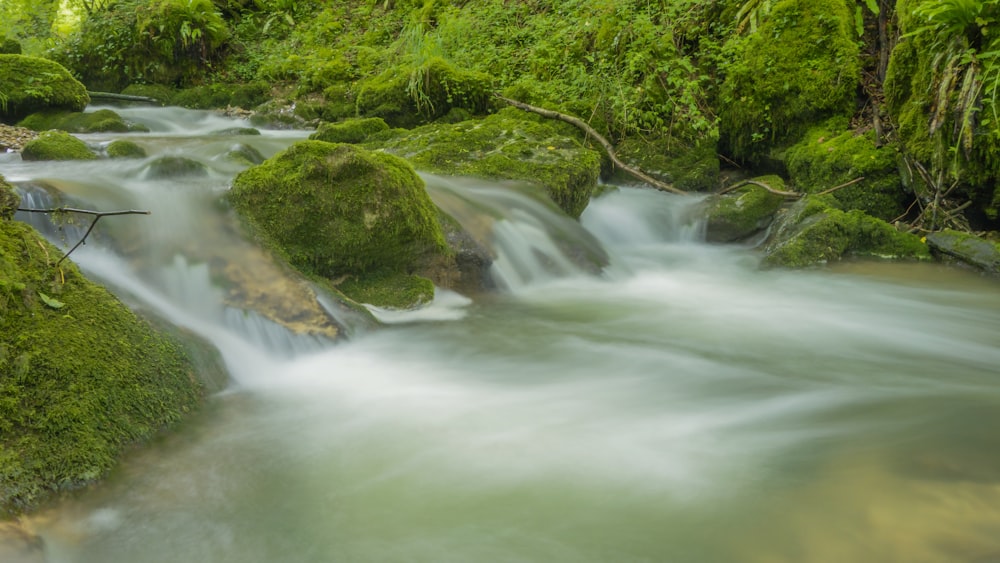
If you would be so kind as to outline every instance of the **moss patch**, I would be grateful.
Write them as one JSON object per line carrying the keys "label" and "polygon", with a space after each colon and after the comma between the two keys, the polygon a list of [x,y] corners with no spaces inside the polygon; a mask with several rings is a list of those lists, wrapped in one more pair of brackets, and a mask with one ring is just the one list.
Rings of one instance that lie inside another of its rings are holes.
{"label": "moss patch", "polygon": [[423,261],[449,253],[434,208],[420,178],[404,160],[388,154],[370,152],[353,145],[303,140],[259,165],[245,171],[235,178],[229,199],[259,237],[294,266],[306,273],[332,279],[348,276],[361,279],[411,272]]}
{"label": "moss patch", "polygon": [[112,142],[107,146],[106,151],[107,155],[111,158],[145,158],[147,155],[146,151],[139,145],[131,141],[120,139]]}
{"label": "moss patch", "polygon": [[31,507],[52,492],[78,487],[105,475],[126,446],[151,437],[158,430],[176,421],[199,403],[202,392],[194,368],[180,345],[161,335],[101,287],[85,279],[71,262],[54,265],[62,253],[26,224],[0,220],[0,513],[12,514]]}
{"label": "moss patch", "polygon": [[103,109],[90,113],[50,111],[35,113],[22,120],[18,125],[37,131],[44,131],[54,129],[75,133],[120,132],[140,131],[147,132],[148,128],[144,126],[126,122],[120,115],[110,109]]}
{"label": "moss patch", "polygon": [[928,246],[915,235],[899,231],[884,221],[869,216],[858,210],[844,211],[830,207],[815,198],[805,197],[786,213],[774,234],[765,246],[765,256],[762,264],[767,267],[787,267],[798,268],[818,265],[839,260],[846,256],[852,256],[890,259],[929,260],[931,257]]}
{"label": "moss patch", "polygon": [[153,179],[162,179],[182,177],[201,176],[205,176],[209,173],[206,165],[198,161],[184,157],[174,156],[163,156],[151,161],[146,169],[146,177]]}
{"label": "moss patch", "polygon": [[309,138],[313,140],[318,140],[336,143],[362,143],[374,134],[385,131],[390,128],[382,118],[357,118],[335,123],[324,123]]}
{"label": "moss patch", "polygon": [[392,308],[407,308],[432,301],[434,296],[434,285],[430,280],[419,276],[402,273],[386,273],[352,278],[337,286],[342,293],[356,302]]}
{"label": "moss patch", "polygon": [[367,146],[381,148],[404,157],[419,169],[437,173],[530,181],[543,186],[552,200],[571,216],[578,217],[587,205],[599,178],[601,161],[600,154],[583,146],[574,138],[565,134],[554,125],[525,117],[522,111],[509,108],[486,118],[454,124],[434,124],[398,133],[386,138],[374,137]]}
{"label": "moss patch", "polygon": [[30,161],[63,160],[89,160],[96,159],[97,155],[87,147],[85,143],[68,133],[60,131],[47,131],[40,134],[37,138],[30,141],[23,147],[21,155],[23,160]]}
{"label": "moss patch", "polygon": [[[711,196],[707,202],[707,222],[706,239],[710,242],[732,242],[744,239],[766,228],[784,201],[784,197],[772,193],[759,186],[748,184],[747,186],[720,196]],[[755,180],[766,184],[777,190],[785,190],[783,179],[774,175],[755,178]]]}
{"label": "moss patch", "polygon": [[840,189],[832,194],[845,210],[857,209],[882,220],[892,220],[903,213],[910,198],[898,171],[898,152],[894,146],[876,147],[874,140],[874,131],[863,134],[843,130],[846,122],[842,120],[835,120],[811,129],[800,142],[789,148],[785,156],[791,180],[802,192],[815,193],[843,184],[860,177],[865,177],[863,181],[848,187]]}
{"label": "moss patch", "polygon": [[82,111],[90,101],[85,87],[70,75],[64,67],[50,60],[34,57],[10,54],[0,54],[0,94],[3,94],[4,103],[0,105],[0,121],[14,123],[33,113],[46,110],[58,109],[77,112]]}

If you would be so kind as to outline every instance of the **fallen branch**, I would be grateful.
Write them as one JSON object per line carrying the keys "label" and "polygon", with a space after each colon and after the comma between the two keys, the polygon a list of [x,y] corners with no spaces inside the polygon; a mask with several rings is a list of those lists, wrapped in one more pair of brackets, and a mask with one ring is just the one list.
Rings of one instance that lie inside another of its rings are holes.
{"label": "fallen branch", "polygon": [[760,187],[773,194],[793,199],[798,199],[804,194],[779,190],[773,188],[766,183],[755,180],[744,180],[716,192],[716,195],[720,195],[734,191],[747,185],[754,185]]}
{"label": "fallen branch", "polygon": [[157,104],[163,103],[159,100],[151,97],[111,93],[105,92],[94,92],[88,91],[88,94],[92,100],[101,100],[99,99],[141,102]]}
{"label": "fallen branch", "polygon": [[862,176],[842,184],[814,194],[816,196],[820,196],[825,195],[850,186],[862,181],[866,178]]}
{"label": "fallen branch", "polygon": [[65,207],[59,208],[38,209],[28,208],[18,208],[17,211],[32,213],[44,213],[48,214],[65,213],[76,213],[94,216],[93,220],[83,236],[56,264],[57,267],[74,251],[84,243],[100,219],[106,216],[110,216],[136,214],[150,215],[151,211],[135,210],[109,211],[98,211]]}
{"label": "fallen branch", "polygon": [[614,165],[636,178],[651,185],[660,190],[683,195],[688,193],[669,184],[654,179],[640,170],[626,164],[619,159],[612,144],[584,121],[573,116],[534,106],[498,95],[497,98],[519,109],[537,114],[547,118],[560,120],[575,126],[585,132],[587,136],[591,137],[601,145]]}

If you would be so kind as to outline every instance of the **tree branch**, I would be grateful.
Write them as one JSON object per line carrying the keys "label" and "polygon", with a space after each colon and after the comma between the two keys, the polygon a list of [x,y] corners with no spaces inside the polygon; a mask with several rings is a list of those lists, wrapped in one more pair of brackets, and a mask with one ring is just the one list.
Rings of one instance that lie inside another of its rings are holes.
{"label": "tree branch", "polygon": [[619,159],[612,144],[589,125],[580,119],[570,115],[534,106],[498,95],[497,98],[519,109],[537,114],[547,118],[560,120],[571,124],[585,132],[586,136],[591,137],[601,145],[608,156],[616,166],[634,177],[655,187],[660,190],[683,195],[688,193],[669,184],[656,180],[638,169],[627,165]]}
{"label": "tree branch", "polygon": [[754,185],[760,187],[773,194],[782,196],[787,198],[796,199],[800,198],[803,194],[796,192],[781,191],[773,188],[766,183],[755,180],[744,180],[716,192],[716,195],[720,195],[734,191],[746,185]]}
{"label": "tree branch", "polygon": [[84,243],[100,219],[106,216],[111,216],[135,214],[150,215],[151,211],[137,210],[105,211],[100,211],[63,207],[60,208],[37,209],[29,208],[18,208],[17,211],[32,213],[44,213],[48,214],[65,213],[76,213],[94,216],[93,220],[83,236],[56,264],[57,267],[74,251]]}

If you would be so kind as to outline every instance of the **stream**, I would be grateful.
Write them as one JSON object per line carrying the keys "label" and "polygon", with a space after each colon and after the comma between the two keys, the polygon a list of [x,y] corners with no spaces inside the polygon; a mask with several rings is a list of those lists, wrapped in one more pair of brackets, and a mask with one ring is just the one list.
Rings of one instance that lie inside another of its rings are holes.
{"label": "stream", "polygon": [[[470,297],[439,289],[433,304],[415,311],[374,311],[387,326],[374,331],[318,297],[350,337],[334,344],[320,335],[298,335],[252,310],[240,308],[218,280],[221,270],[269,271],[254,243],[243,236],[220,198],[242,165],[221,158],[236,142],[270,156],[308,133],[264,130],[258,137],[214,133],[246,123],[206,113],[172,108],[114,108],[125,117],[149,126],[151,133],[82,135],[93,146],[126,136],[149,151],[149,159],[58,163],[21,162],[17,155],[0,155],[0,171],[38,206],[61,198],[96,209],[149,208],[153,215],[105,219],[73,258],[87,274],[109,286],[121,299],[201,336],[218,348],[232,378],[193,420],[147,447],[130,453],[107,480],[32,517],[50,563],[283,562],[661,561],[682,562],[1000,562],[1000,283],[965,271],[936,265],[850,263],[815,271],[761,271],[752,248],[704,244],[695,198],[625,187],[610,187],[590,204],[578,223],[561,216],[521,187],[480,180],[423,176],[433,199],[489,214],[497,292]],[[179,179],[149,178],[148,162],[167,153],[204,162],[207,174]],[[74,243],[73,228],[53,229],[43,218],[25,216],[64,249]],[[566,241],[586,255],[607,257],[608,265],[596,273],[565,253]]]}

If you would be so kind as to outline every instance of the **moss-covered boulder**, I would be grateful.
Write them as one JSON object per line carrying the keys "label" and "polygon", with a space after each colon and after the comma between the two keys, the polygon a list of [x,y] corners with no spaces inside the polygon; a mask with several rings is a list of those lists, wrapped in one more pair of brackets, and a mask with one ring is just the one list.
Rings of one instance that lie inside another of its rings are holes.
{"label": "moss-covered boulder", "polygon": [[402,65],[390,68],[377,76],[365,81],[359,86],[356,103],[358,116],[367,117],[381,117],[392,127],[411,127],[445,116],[452,107],[463,108],[478,114],[484,113],[488,106],[490,95],[493,90],[491,78],[484,73],[458,68],[440,57],[433,57],[419,65]]}
{"label": "moss-covered boulder", "polygon": [[145,158],[147,154],[146,150],[134,142],[123,139],[119,139],[110,143],[106,148],[106,152],[109,158]]}
{"label": "moss-covered boulder", "polygon": [[931,258],[928,246],[916,235],[900,231],[886,222],[867,215],[859,210],[843,211],[829,205],[834,201],[827,196],[817,197],[806,196],[776,220],[776,225],[764,246],[763,266],[801,268],[834,262],[850,256],[882,259],[927,260]]}
{"label": "moss-covered boulder", "polygon": [[785,156],[791,181],[800,190],[807,193],[817,193],[862,178],[863,180],[847,187],[836,190],[832,195],[846,211],[856,209],[878,218],[890,221],[904,213],[908,202],[913,197],[905,187],[899,172],[899,156],[897,148],[892,145],[877,147],[873,131],[862,133],[846,129],[847,121],[838,119],[810,129],[803,139],[788,149]]}
{"label": "moss-covered boulder", "polygon": [[[398,274],[411,274],[449,253],[433,206],[421,180],[406,161],[389,154],[370,152],[354,145],[309,140],[297,143],[257,166],[250,168],[235,178],[229,199],[259,237],[292,265],[305,273],[348,284],[348,296],[375,300],[379,291],[363,294],[361,286],[398,283]],[[382,300],[367,301],[377,305],[400,305]]]}
{"label": "moss-covered boulder", "polygon": [[42,58],[11,54],[0,54],[0,93],[4,102],[0,107],[0,121],[12,124],[33,113],[46,110],[61,110],[77,112],[83,111],[90,100],[85,87],[58,63]]}
{"label": "moss-covered boulder", "polygon": [[96,159],[97,155],[81,140],[68,133],[60,131],[47,131],[42,133],[34,140],[30,141],[23,147],[21,155],[23,160],[30,161],[63,160],[89,160]]}
{"label": "moss-covered boulder", "polygon": [[8,183],[2,175],[0,175],[0,221],[11,219],[20,205],[20,197],[11,184]]}
{"label": "moss-covered boulder", "polygon": [[208,173],[208,167],[203,163],[196,160],[184,157],[167,155],[157,158],[148,164],[144,174],[146,178],[153,179],[164,179],[186,177],[195,177],[206,176]]}
{"label": "moss-covered boulder", "polygon": [[363,118],[349,119],[341,122],[321,124],[315,133],[311,134],[309,138],[313,140],[318,140],[336,143],[350,143],[355,144],[363,142],[376,133],[386,131],[390,128],[382,118]]}
{"label": "moss-covered boulder", "polygon": [[693,144],[669,137],[651,141],[647,139],[635,138],[626,139],[616,147],[617,155],[626,162],[634,165],[644,172],[685,191],[711,191],[716,189],[719,183],[720,163],[715,138],[708,139]]}
{"label": "moss-covered boulder", "polygon": [[22,120],[18,125],[37,131],[44,131],[54,129],[74,133],[125,132],[139,131],[147,132],[148,128],[142,125],[127,122],[117,113],[108,109],[103,109],[88,113],[78,112],[52,111],[39,112],[31,115]]}
{"label": "moss-covered boulder", "polygon": [[262,163],[265,159],[263,155],[255,148],[249,145],[238,143],[225,153],[225,158],[230,161],[250,166]]}
{"label": "moss-covered boulder", "polygon": [[971,234],[950,230],[928,234],[926,238],[927,242],[936,252],[951,257],[985,272],[993,274],[1000,274],[1000,244],[989,241]]}
{"label": "moss-covered boulder", "polygon": [[721,86],[719,110],[721,143],[723,150],[738,159],[754,161],[773,147],[798,138],[810,124],[835,115],[850,116],[854,111],[854,101],[860,78],[859,43],[855,29],[855,6],[842,0],[777,0],[758,29],[735,35],[724,46],[725,63],[721,67],[725,77]]}
{"label": "moss-covered boulder", "polygon": [[[762,231],[767,228],[784,201],[784,197],[773,193],[758,185],[748,184],[738,189],[721,195],[712,195],[705,201],[707,222],[706,227],[706,240],[710,242],[735,242],[745,239]],[[783,180],[776,175],[754,178],[754,181],[765,184],[776,190],[784,191],[785,187]]]}
{"label": "moss-covered boulder", "polygon": [[105,475],[125,448],[150,437],[199,405],[203,389],[191,360],[178,342],[157,332],[103,288],[85,279],[74,265],[67,261],[55,266],[62,253],[23,222],[0,220],[0,515],[10,515],[31,507],[53,492],[79,487]]}
{"label": "moss-covered boulder", "polygon": [[365,146],[379,148],[404,157],[420,170],[444,174],[529,181],[541,185],[553,201],[569,215],[577,218],[586,207],[600,176],[601,154],[588,148],[553,124],[529,117],[523,112],[509,108],[483,119],[453,124],[432,124],[384,138],[379,134]]}

